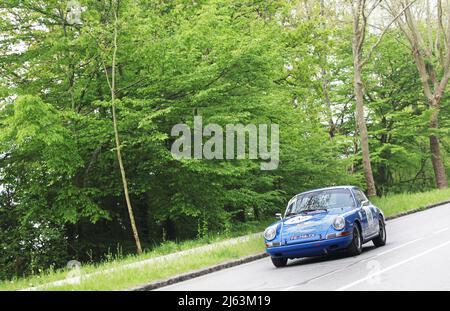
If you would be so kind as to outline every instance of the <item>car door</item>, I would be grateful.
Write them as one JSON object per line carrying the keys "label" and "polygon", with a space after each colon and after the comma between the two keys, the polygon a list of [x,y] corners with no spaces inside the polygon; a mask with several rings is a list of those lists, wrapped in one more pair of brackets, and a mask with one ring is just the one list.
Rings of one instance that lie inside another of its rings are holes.
{"label": "car door", "polygon": [[361,219],[363,230],[363,238],[367,238],[375,234],[378,230],[378,222],[377,217],[375,212],[375,208],[360,189],[356,188],[354,190],[355,197],[358,205],[360,209]]}

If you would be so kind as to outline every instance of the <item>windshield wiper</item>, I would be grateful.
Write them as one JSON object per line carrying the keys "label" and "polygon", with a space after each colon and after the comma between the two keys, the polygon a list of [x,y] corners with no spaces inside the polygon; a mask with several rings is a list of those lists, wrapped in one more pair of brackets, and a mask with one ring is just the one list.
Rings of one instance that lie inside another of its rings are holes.
{"label": "windshield wiper", "polygon": [[287,218],[293,216],[298,215],[298,212],[292,212],[288,213],[285,217]]}
{"label": "windshield wiper", "polygon": [[301,210],[297,212],[291,212],[286,215],[286,218],[297,215],[302,213],[306,213],[320,210],[328,211],[328,209],[324,208],[315,208],[311,209],[307,209]]}
{"label": "windshield wiper", "polygon": [[326,208],[314,208],[312,209],[308,209],[301,211],[304,212],[318,211],[321,210],[328,211],[328,209]]}

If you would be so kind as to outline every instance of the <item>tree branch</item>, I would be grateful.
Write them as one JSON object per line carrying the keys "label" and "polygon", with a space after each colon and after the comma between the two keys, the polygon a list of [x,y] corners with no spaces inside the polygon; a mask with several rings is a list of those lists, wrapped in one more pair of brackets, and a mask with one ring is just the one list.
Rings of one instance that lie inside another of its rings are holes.
{"label": "tree branch", "polygon": [[409,3],[406,7],[393,18],[383,30],[378,39],[375,43],[371,48],[366,58],[362,61],[361,66],[364,66],[370,59],[375,49],[377,48],[387,31],[390,27],[405,11],[407,9],[415,2],[418,0],[413,0],[413,1]]}

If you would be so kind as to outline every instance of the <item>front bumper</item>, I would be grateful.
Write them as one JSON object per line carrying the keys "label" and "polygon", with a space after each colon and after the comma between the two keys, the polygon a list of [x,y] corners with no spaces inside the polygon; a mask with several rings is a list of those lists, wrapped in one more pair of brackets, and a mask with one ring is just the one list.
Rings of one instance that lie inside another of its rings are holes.
{"label": "front bumper", "polygon": [[278,257],[297,258],[324,255],[347,248],[351,244],[353,237],[352,233],[351,235],[329,239],[311,242],[279,246],[271,247],[266,248],[266,252],[273,257]]}

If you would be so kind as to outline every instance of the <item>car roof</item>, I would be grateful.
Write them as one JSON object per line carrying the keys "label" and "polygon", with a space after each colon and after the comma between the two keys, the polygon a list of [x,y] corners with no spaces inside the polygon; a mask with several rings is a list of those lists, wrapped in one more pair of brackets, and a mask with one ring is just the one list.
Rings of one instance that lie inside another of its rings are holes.
{"label": "car roof", "polygon": [[344,185],[342,186],[336,186],[321,188],[319,188],[307,191],[300,193],[299,193],[293,197],[295,197],[299,195],[301,195],[318,191],[328,190],[339,189],[350,189],[348,190],[354,189],[358,189],[358,187],[356,186],[348,185]]}

